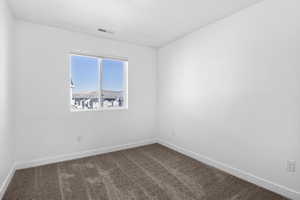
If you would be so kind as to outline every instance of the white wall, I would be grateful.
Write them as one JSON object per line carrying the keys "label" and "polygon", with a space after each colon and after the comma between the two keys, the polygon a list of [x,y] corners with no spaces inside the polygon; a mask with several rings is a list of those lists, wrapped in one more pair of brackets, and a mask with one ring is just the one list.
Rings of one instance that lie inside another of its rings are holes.
{"label": "white wall", "polygon": [[[17,154],[18,162],[25,163],[35,160],[75,153],[95,149],[141,141],[154,138],[156,130],[156,53],[155,49],[105,39],[101,39],[86,35],[62,30],[45,26],[18,21],[16,25],[16,69],[14,78],[16,95],[15,103],[16,109],[16,133],[18,138],[17,145]],[[78,51],[92,55],[106,55],[122,57],[129,57],[129,110],[122,110],[95,112],[70,112],[69,101],[69,71],[68,60],[69,53]],[[80,144],[77,140],[77,136],[83,136]]]}
{"label": "white wall", "polygon": [[[293,190],[300,191],[300,68],[300,23],[299,0],[266,0],[223,20],[192,33],[183,38],[160,49],[158,55],[158,83],[160,134],[161,139],[173,144],[252,174],[256,176],[286,187]],[[298,160],[297,173],[286,173],[286,160]]]}
{"label": "white wall", "polygon": [[11,90],[11,82],[10,80],[12,68],[12,58],[13,26],[13,20],[11,14],[7,5],[4,0],[0,0],[0,199],[1,197],[1,187],[4,183],[4,182],[13,166],[14,158],[14,147],[15,149],[14,141],[14,137],[12,129],[12,114],[13,110],[12,106],[10,102],[12,93]]}

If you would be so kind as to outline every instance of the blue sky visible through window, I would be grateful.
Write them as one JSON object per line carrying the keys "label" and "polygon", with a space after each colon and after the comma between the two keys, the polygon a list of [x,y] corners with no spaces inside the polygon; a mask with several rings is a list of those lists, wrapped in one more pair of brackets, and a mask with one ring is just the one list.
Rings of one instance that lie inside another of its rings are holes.
{"label": "blue sky visible through window", "polygon": [[[99,86],[98,81],[100,81],[99,74],[99,66],[97,58],[82,56],[71,56],[71,76],[74,87],[73,90],[74,93],[93,91],[99,91]],[[102,90],[120,91],[124,90],[123,89],[123,62],[121,61],[107,59],[103,59],[102,62],[103,66],[102,71]]]}
{"label": "blue sky visible through window", "polygon": [[105,59],[102,62],[103,66],[102,71],[102,89],[105,90],[118,91],[122,91],[123,89],[123,62],[121,61]]}
{"label": "blue sky visible through window", "polygon": [[90,57],[80,56],[71,56],[71,76],[74,87],[73,90],[74,93],[91,91],[95,91],[99,90],[98,85],[99,77],[98,73],[99,75],[98,59]]}

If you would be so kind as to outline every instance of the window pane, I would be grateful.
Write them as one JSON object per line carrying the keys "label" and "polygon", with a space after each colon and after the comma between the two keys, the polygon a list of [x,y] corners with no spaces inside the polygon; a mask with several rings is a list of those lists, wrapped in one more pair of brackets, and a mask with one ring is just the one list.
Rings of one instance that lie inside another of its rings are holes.
{"label": "window pane", "polygon": [[124,62],[122,61],[107,59],[103,59],[102,62],[102,79],[101,84],[102,88],[101,93],[101,101],[102,105],[104,108],[111,107],[123,107],[124,105]]}
{"label": "window pane", "polygon": [[71,92],[71,109],[76,111],[79,110],[93,110],[99,108],[99,68],[98,59],[96,58],[81,56],[71,56],[71,82],[70,86]]}

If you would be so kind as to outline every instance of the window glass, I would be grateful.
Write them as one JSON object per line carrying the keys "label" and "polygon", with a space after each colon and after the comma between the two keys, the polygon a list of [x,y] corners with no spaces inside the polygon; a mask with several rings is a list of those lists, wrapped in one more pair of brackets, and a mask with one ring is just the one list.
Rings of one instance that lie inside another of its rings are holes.
{"label": "window glass", "polygon": [[76,111],[77,110],[93,110],[98,108],[99,106],[99,64],[97,58],[82,56],[71,56],[71,95],[71,109]]}
{"label": "window glass", "polygon": [[127,108],[127,70],[128,62],[114,59],[95,57],[76,55],[70,55],[70,90],[71,94],[70,97],[71,111],[82,111],[97,110],[113,108]]}
{"label": "window glass", "polygon": [[124,106],[124,84],[124,62],[122,61],[107,59],[103,59],[102,64],[102,73],[101,89],[102,87],[101,94],[101,101],[102,105],[104,108],[111,107],[120,107]]}

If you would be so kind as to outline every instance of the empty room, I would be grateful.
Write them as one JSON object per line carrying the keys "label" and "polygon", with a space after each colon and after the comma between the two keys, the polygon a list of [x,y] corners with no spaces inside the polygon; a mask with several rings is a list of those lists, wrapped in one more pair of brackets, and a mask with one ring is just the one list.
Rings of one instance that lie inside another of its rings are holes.
{"label": "empty room", "polygon": [[0,200],[300,200],[300,0],[0,0]]}

